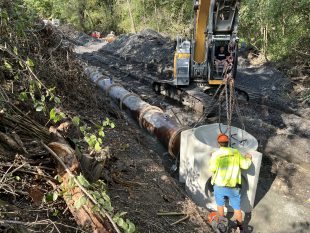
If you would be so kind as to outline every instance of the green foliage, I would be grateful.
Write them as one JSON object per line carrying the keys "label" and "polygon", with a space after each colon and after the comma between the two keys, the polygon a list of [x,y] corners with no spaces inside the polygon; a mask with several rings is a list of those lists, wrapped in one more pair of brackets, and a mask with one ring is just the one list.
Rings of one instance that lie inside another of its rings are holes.
{"label": "green foliage", "polygon": [[90,184],[81,173],[78,177],[77,175],[77,179],[82,186],[86,188],[90,187]]}
{"label": "green foliage", "polygon": [[50,120],[51,120],[55,123],[59,122],[60,121],[66,117],[65,113],[59,111],[55,108],[52,108],[50,111]]}
{"label": "green foliage", "polygon": [[113,220],[117,223],[117,225],[123,229],[125,233],[132,233],[136,232],[136,229],[134,224],[128,219],[125,220],[121,217],[127,214],[127,212],[120,212],[118,213],[113,216]]}
{"label": "green foliage", "polygon": [[[111,200],[107,193],[107,186],[102,180],[98,180],[97,182],[90,184],[84,176],[81,174],[75,177],[81,185],[86,188],[88,192],[92,197],[98,204],[93,207],[92,212],[107,212],[113,216],[113,219],[120,228],[126,233],[135,233],[136,229],[135,225],[128,219],[124,219],[124,216],[128,213],[124,212],[118,212],[113,215],[114,209],[112,206]],[[72,200],[72,195],[68,191],[76,187],[73,176],[68,181],[67,189],[65,190],[61,185],[63,194],[66,199]],[[89,198],[85,195],[79,197],[79,199],[74,202],[74,206],[77,210],[87,203],[88,199]],[[58,196],[58,191],[53,193],[49,193],[46,197],[46,201],[53,201],[57,200]]]}
{"label": "green foliage", "polygon": [[74,207],[77,209],[80,209],[82,206],[86,204],[87,200],[84,196],[82,196],[74,203]]}
{"label": "green foliage", "polygon": [[[56,17],[61,19],[65,22],[75,25],[80,29],[89,32],[94,30],[106,32],[112,30],[119,32],[135,32],[140,31],[146,28],[151,28],[160,32],[174,37],[179,34],[189,35],[193,26],[193,1],[171,0],[172,1],[162,0],[116,0],[106,1],[92,0],[88,1],[80,0],[70,0],[66,1],[56,0],[24,0],[33,10],[43,17],[48,18]],[[281,0],[245,0],[241,2],[239,34],[241,38],[261,51],[268,57],[272,59],[279,59],[290,55],[299,51],[310,54],[310,50],[309,46],[304,46],[310,43],[309,13],[310,9],[310,0],[304,0],[297,1],[293,0],[282,1]],[[2,12],[2,17],[5,22],[8,16],[6,12]],[[8,70],[11,67],[7,65]]]}
{"label": "green foliage", "polygon": [[107,118],[99,125],[96,125],[97,129],[96,133],[95,131],[94,133],[91,127],[90,127],[86,124],[79,126],[80,125],[80,120],[78,117],[74,117],[72,120],[73,124],[80,127],[79,128],[84,137],[85,142],[88,144],[89,148],[99,152],[102,148],[103,139],[105,136],[104,129],[105,131],[106,127],[115,128],[115,124]]}
{"label": "green foliage", "polygon": [[123,229],[125,233],[132,233],[136,232],[136,228],[134,224],[128,219],[125,220],[121,217],[126,214],[127,214],[126,212],[122,212],[120,213],[116,213],[118,214],[114,215],[113,219],[116,223],[117,225]]}
{"label": "green foliage", "polygon": [[24,0],[27,5],[31,6],[32,11],[28,12],[34,14],[39,14],[41,17],[50,19],[53,18],[58,18],[67,23],[71,24],[75,26],[79,29],[84,31],[89,32],[93,30],[105,31],[112,30],[117,30],[117,14],[114,10],[114,0],[110,1],[90,0],[87,1],[83,0],[70,0],[66,1],[58,0]]}
{"label": "green foliage", "polygon": [[289,0],[285,1],[279,0],[242,0],[240,31],[240,36],[248,42],[264,52],[270,58],[274,60],[289,56],[297,51],[310,54],[310,47],[305,45],[310,43],[310,39],[309,32],[310,34],[309,22],[310,0],[304,0],[299,1]]}
{"label": "green foliage", "polygon": [[[174,0],[170,1],[154,0],[149,1],[143,0],[118,0],[117,3],[118,11],[121,16],[121,20],[119,22],[119,26],[122,31],[129,32],[133,32],[133,27],[136,31],[140,31],[146,28],[151,28],[157,31],[168,35],[175,36],[178,34],[188,34],[188,28],[193,27],[193,1],[188,1]],[[133,15],[131,20],[130,13]]]}
{"label": "green foliage", "polygon": [[48,193],[45,195],[44,200],[46,202],[54,202],[58,199],[59,195],[58,191],[55,190],[55,191]]}

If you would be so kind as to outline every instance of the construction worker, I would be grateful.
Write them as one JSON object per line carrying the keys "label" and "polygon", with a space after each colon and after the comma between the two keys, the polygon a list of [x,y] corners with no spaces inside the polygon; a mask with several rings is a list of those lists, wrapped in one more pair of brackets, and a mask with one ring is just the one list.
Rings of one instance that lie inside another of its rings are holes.
{"label": "construction worker", "polygon": [[219,66],[223,66],[223,68],[222,75],[223,75],[226,69],[227,64],[227,60],[230,54],[226,51],[225,52],[225,47],[223,46],[221,46],[215,56],[215,62],[217,75],[219,75]]}
{"label": "construction worker", "polygon": [[241,169],[248,169],[251,165],[252,161],[252,157],[249,153],[245,157],[240,154],[238,150],[228,147],[229,139],[228,135],[223,134],[219,134],[217,140],[220,146],[218,150],[213,153],[210,161],[209,170],[214,174],[211,180],[211,184],[214,185],[214,194],[217,206],[218,215],[222,217],[224,216],[224,209],[225,197],[228,197],[230,204],[234,210],[234,215],[237,222],[237,226],[240,232],[243,232],[242,219],[242,213],[240,207],[240,203],[241,197],[240,193],[241,181]]}

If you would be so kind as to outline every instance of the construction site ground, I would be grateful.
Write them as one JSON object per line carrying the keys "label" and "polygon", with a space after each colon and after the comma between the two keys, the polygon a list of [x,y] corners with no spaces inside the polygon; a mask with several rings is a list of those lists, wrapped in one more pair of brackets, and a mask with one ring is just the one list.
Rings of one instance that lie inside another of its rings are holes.
{"label": "construction site ground", "polygon": [[[108,44],[100,40],[95,39],[64,26],[59,30],[48,29],[38,33],[37,39],[41,41],[40,48],[42,63],[37,62],[36,69],[45,85],[55,87],[62,99],[62,110],[73,116],[78,115],[84,122],[94,125],[108,117],[116,124],[115,129],[105,129],[104,148],[109,147],[111,157],[107,159],[102,177],[107,184],[108,193],[111,198],[112,206],[118,211],[127,211],[126,217],[136,225],[138,233],[164,233],[168,232],[197,233],[213,232],[207,223],[208,211],[195,205],[187,196],[183,184],[178,183],[178,174],[170,169],[174,162],[162,145],[156,139],[140,128],[136,122],[83,74],[80,60],[85,64],[100,67],[100,71],[108,78],[123,85],[127,89],[137,94],[147,102],[162,108],[167,115],[190,127],[195,126],[201,115],[192,110],[153,92],[151,85],[153,79],[167,79],[171,75],[174,46],[174,42],[151,30],[146,30],[137,34],[120,36],[115,42]],[[299,91],[310,86],[306,76],[286,77],[271,64],[255,64],[256,60],[240,56],[240,62],[237,82],[248,88],[272,97],[275,103],[287,103],[287,108],[279,108],[267,106],[261,103],[253,104],[240,104],[246,131],[255,136],[259,142],[259,150],[264,154],[256,198],[256,205],[251,215],[246,215],[247,232],[262,233],[305,233],[310,231],[310,148],[309,144],[310,130],[310,107],[299,99]],[[14,194],[1,193],[0,202],[0,232],[29,232],[34,229],[40,232],[83,232],[77,225],[62,198],[58,198],[55,202],[41,202],[44,195],[54,191],[55,163],[39,142],[32,138],[22,137],[26,150],[31,154],[29,158],[10,150],[4,145],[0,143],[0,168],[2,180],[9,165],[18,166],[25,163],[27,167],[14,172],[14,182],[7,183],[13,187]],[[42,125],[51,126],[51,123],[45,115],[30,110],[33,106],[27,102],[16,101],[13,103]],[[21,87],[0,76],[1,88],[10,98]],[[183,212],[183,216],[157,216],[161,212]],[[69,131],[64,133],[67,138],[75,138],[79,136],[77,131]],[[219,121],[216,115],[199,123],[206,124]],[[233,120],[233,126],[242,127],[239,117],[235,116]],[[66,49],[73,45],[77,58]],[[40,176],[38,168],[44,171],[45,177]],[[189,215],[183,222],[175,222]],[[224,111],[220,118],[225,122]]]}
{"label": "construction site ground", "polygon": [[[239,58],[239,68],[236,82],[250,90],[256,91],[271,99],[275,103],[286,103],[287,109],[276,108],[274,103],[271,107],[262,103],[252,104],[240,104],[246,131],[255,136],[259,142],[259,150],[264,154],[256,198],[256,205],[251,215],[246,216],[249,232],[307,232],[309,228],[310,204],[310,176],[309,172],[310,158],[310,110],[308,105],[298,100],[299,89],[308,85],[307,77],[287,77],[271,64],[255,64],[256,60],[245,56]],[[173,42],[151,30],[146,30],[136,35],[122,35],[113,43],[107,45],[103,42],[89,43],[76,48],[76,52],[83,61],[90,65],[100,67],[102,72],[107,78],[111,78],[116,82],[120,83],[126,88],[141,96],[144,100],[165,110],[168,116],[175,118],[174,112],[183,125],[194,126],[200,115],[164,97],[154,94],[151,88],[151,81],[155,79],[166,79],[171,73],[172,60],[174,48]],[[162,164],[165,158],[160,154],[154,157],[151,152],[147,155],[137,155],[141,171],[155,163],[158,170],[164,170]],[[163,178],[154,177],[152,182],[161,182],[161,187],[172,189],[180,185],[164,185],[167,179],[168,184],[177,183],[177,179],[172,179],[168,176]],[[149,196],[139,193],[140,197],[132,207],[130,202],[119,200],[123,205],[127,205],[130,209],[135,208],[137,203],[143,199],[149,201]],[[233,118],[233,125],[243,127],[238,116]],[[216,117],[201,122],[206,124],[219,121]],[[172,232],[175,230],[159,229],[155,232]],[[204,227],[199,227],[196,232],[208,232]],[[136,169],[133,174],[142,174]],[[225,115],[220,116],[225,123]],[[169,200],[165,207],[169,206]],[[184,223],[188,225],[191,221]],[[147,142],[147,147],[151,146]]]}

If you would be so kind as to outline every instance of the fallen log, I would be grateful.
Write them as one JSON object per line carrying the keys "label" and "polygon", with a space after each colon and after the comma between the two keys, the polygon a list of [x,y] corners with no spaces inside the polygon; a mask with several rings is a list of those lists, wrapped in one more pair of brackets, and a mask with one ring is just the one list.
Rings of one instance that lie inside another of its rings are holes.
{"label": "fallen log", "polygon": [[[99,214],[94,212],[93,210],[98,204],[97,202],[79,182],[75,177],[78,170],[79,165],[77,159],[75,155],[75,151],[68,145],[60,143],[52,142],[48,146],[43,143],[42,144],[53,156],[57,160],[58,164],[57,171],[61,175],[63,187],[66,191],[64,198],[70,211],[73,215],[77,223],[85,228],[85,227],[91,229],[93,233],[107,233],[112,232],[112,226],[117,233],[121,233],[116,224],[111,217],[107,212],[103,210],[99,210]],[[86,203],[80,207],[82,208],[76,208],[76,202],[85,197],[88,199]],[[77,186],[72,187],[72,179]],[[108,223],[105,219],[105,216],[109,221]]]}

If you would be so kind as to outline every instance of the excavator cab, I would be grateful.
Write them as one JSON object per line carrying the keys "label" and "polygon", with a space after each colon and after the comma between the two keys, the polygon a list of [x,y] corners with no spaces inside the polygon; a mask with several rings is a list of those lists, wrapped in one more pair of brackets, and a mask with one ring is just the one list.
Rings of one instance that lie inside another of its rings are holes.
{"label": "excavator cab", "polygon": [[[208,83],[211,85],[219,85],[223,82],[224,77],[227,73],[231,73],[234,78],[236,74],[237,64],[237,46],[238,38],[236,38],[233,43],[230,35],[218,35],[212,38],[213,44],[210,49],[209,60],[210,66],[210,74],[208,77]],[[224,59],[218,56],[221,55],[222,57],[224,53],[225,58],[222,62],[218,60]],[[224,51],[221,51],[221,48],[224,48]]]}

